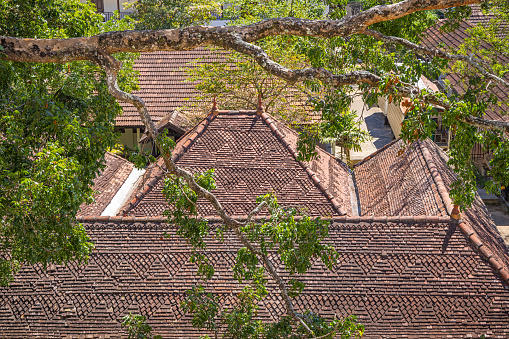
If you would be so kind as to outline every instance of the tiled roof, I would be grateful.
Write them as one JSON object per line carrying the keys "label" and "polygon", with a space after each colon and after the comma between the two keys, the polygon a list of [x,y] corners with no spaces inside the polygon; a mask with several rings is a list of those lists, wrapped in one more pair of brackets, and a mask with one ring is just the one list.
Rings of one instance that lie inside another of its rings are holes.
{"label": "tiled roof", "polygon": [[[487,338],[509,338],[509,291],[507,286],[467,242],[457,227],[446,218],[431,217],[420,221],[389,218],[393,222],[385,222],[379,219],[369,222],[360,218],[334,222],[330,227],[330,242],[340,253],[339,261],[330,272],[317,260],[302,280],[307,284],[303,294],[295,300],[296,311],[308,308],[325,317],[356,315],[366,329],[362,339],[402,338],[477,338],[486,333]],[[86,222],[85,228],[97,246],[87,265],[79,266],[71,262],[68,266],[52,265],[44,272],[40,266],[23,266],[10,288],[0,288],[0,321],[2,338],[115,338],[126,337],[120,326],[121,317],[130,311],[146,316],[155,333],[167,338],[194,338],[199,335],[191,326],[190,317],[182,312],[179,306],[185,291],[198,282],[195,274],[197,267],[189,262],[190,250],[184,239],[176,235],[174,228],[160,221],[124,220],[103,217],[104,221]],[[216,267],[216,274],[204,287],[220,298],[221,307],[231,307],[239,288],[232,276],[231,267],[240,245],[232,233],[226,233],[223,244],[211,237],[207,237],[209,261]],[[269,297],[259,303],[260,309],[258,316],[263,320],[276,320],[284,311],[273,283],[268,283]],[[282,264],[275,261],[276,268],[287,279]],[[168,232],[169,239],[161,238],[162,232]]]}
{"label": "tiled roof", "polygon": [[[447,164],[448,159],[444,152],[429,139],[422,142],[417,141],[410,145],[405,145],[402,140],[398,139],[356,165],[354,169],[354,174],[359,196],[360,216],[394,216],[398,215],[405,216],[446,216],[451,214],[452,208],[452,201],[449,195],[450,187],[457,177]],[[491,255],[497,258],[497,263],[492,266],[503,267],[509,274],[509,255],[508,250],[486,208],[480,197],[477,193],[472,207],[462,213],[462,221],[459,226],[468,238],[474,238],[476,244],[489,250],[490,254],[485,256],[488,260]],[[403,146],[404,151],[398,155]]]}
{"label": "tiled roof", "polygon": [[[401,139],[397,139],[376,152],[356,165],[354,171],[355,179],[358,191],[361,215],[387,216],[404,215],[439,215],[443,216],[447,215],[446,207],[441,197],[423,153],[421,143],[417,142],[407,146]],[[444,170],[449,171],[448,167]]]}
{"label": "tiled roof", "polygon": [[[483,13],[480,5],[476,4],[477,5],[469,5],[472,9],[472,13],[468,20],[469,23],[476,26],[478,25],[489,26],[491,20],[495,19],[496,17],[491,11],[486,14]],[[509,33],[509,23],[505,22],[501,22],[499,25],[497,35],[498,38],[502,38],[506,37]]]}
{"label": "tiled roof", "polygon": [[[423,39],[422,44],[429,47],[435,48],[442,43],[448,48],[457,49],[469,36],[467,32],[468,29],[474,27],[469,23],[463,21],[458,29],[451,33],[444,33],[439,30],[439,27],[445,22],[443,21],[437,25],[439,26],[428,29],[426,37]],[[490,119],[509,122],[509,116],[506,114],[509,112],[509,108],[505,103],[500,106],[490,106],[486,113],[486,117]],[[465,92],[463,81],[459,74],[447,74],[446,79],[450,81],[453,90],[459,94],[464,94]],[[509,99],[507,90],[501,85],[497,85],[490,90],[498,97],[500,101],[506,101]],[[509,58],[500,55],[498,58],[500,63],[509,64]],[[480,47],[484,49],[492,49],[491,45],[483,42]],[[504,79],[509,82],[509,74],[505,74]]]}
{"label": "tiled roof", "polygon": [[78,215],[100,215],[108,205],[112,199],[128,177],[134,168],[134,164],[133,164],[117,155],[107,152],[105,155],[106,166],[99,176],[94,181],[94,191],[97,191],[94,195],[95,203],[88,205],[83,204],[80,208]]}
{"label": "tiled roof", "polygon": [[[223,54],[227,52],[213,51],[203,48],[198,48],[190,51],[161,51],[150,53],[142,53],[135,63],[134,69],[139,71],[139,90],[132,93],[141,97],[145,102],[148,110],[155,123],[175,110],[192,104],[194,96],[198,93],[195,88],[196,82],[186,82],[187,76],[185,70],[186,68],[195,67],[200,63],[205,63],[224,60]],[[123,114],[117,117],[115,123],[116,127],[143,127],[139,114],[133,105],[121,102],[123,110]],[[182,129],[187,130],[185,124]],[[196,59],[201,59],[195,63]]]}
{"label": "tiled roof", "polygon": [[[321,158],[305,164],[296,160],[296,143],[299,135],[294,131],[280,124],[264,113],[260,116],[254,111],[220,111],[220,115],[211,114],[192,130],[180,139],[173,153],[174,159],[178,165],[194,172],[204,171],[211,168],[216,169],[217,181],[217,188],[214,192],[228,213],[234,215],[247,215],[256,205],[256,197],[274,191],[283,205],[297,205],[307,208],[306,213],[317,216],[352,214],[352,206],[350,192],[350,173],[346,165],[331,155],[317,148]],[[140,185],[137,196],[124,208],[124,214],[131,216],[158,216],[169,207],[162,194],[163,174],[157,167],[153,167],[147,176],[148,180]],[[216,215],[208,202],[199,201],[199,213],[204,216]]]}
{"label": "tiled roof", "polygon": [[[479,248],[488,249],[499,262],[499,264],[505,267],[509,271],[509,252],[495,224],[491,218],[489,212],[478,194],[477,193],[474,202],[471,208],[462,213],[463,225],[459,224],[462,228],[466,228],[464,232],[468,234],[468,237],[473,238],[473,234],[478,237],[474,240]],[[445,185],[448,194],[451,184],[455,181],[457,177],[453,171],[447,165],[448,157],[443,151],[434,145],[430,140],[426,140],[426,147],[429,151],[432,158],[432,162],[436,167]],[[482,254],[487,258],[490,256]],[[483,243],[482,247],[478,245]]]}

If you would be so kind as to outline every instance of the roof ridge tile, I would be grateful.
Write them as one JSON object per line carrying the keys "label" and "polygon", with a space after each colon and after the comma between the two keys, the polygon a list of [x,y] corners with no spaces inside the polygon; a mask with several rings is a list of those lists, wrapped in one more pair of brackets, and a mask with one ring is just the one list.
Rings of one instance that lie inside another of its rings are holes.
{"label": "roof ridge tile", "polygon": [[458,226],[469,242],[475,247],[475,251],[484,259],[489,262],[491,266],[502,278],[505,282],[509,284],[509,272],[508,268],[503,265],[503,261],[486,246],[481,240],[474,230],[468,225],[460,219],[458,222]]}
{"label": "roof ridge tile", "polygon": [[[415,223],[419,224],[434,223],[449,223],[456,222],[456,220],[442,216],[421,216],[418,218],[414,216],[350,216],[344,215],[342,216],[338,216],[323,218],[325,220],[338,223],[348,223],[352,224],[361,223],[373,224],[380,223]],[[149,217],[145,216],[76,216],[76,222],[112,222],[119,223],[156,222],[168,222],[168,218],[164,216]],[[223,221],[220,217],[207,217],[206,219],[211,223],[218,223]],[[250,219],[256,221],[264,220],[268,217],[257,216]],[[247,219],[247,215],[240,218],[235,218],[240,221]],[[295,219],[300,219],[300,216],[296,216]],[[476,233],[471,233],[472,235]]]}
{"label": "roof ridge tile", "polygon": [[[499,273],[505,282],[509,283],[509,269],[503,265],[503,261],[490,250],[488,246],[485,246],[473,228],[472,228],[460,219],[458,222],[458,226],[469,242],[474,246],[477,253],[483,258],[488,261],[494,270]],[[419,141],[417,144],[422,153],[427,165],[436,184],[440,195],[446,207],[448,215],[451,216],[453,208],[453,203],[451,199],[438,169],[434,162],[432,157],[425,143]]]}
{"label": "roof ridge tile", "polygon": [[436,185],[440,196],[446,208],[446,211],[449,216],[451,216],[453,208],[453,204],[443,180],[437,167],[433,160],[432,156],[424,142],[418,141],[417,144],[422,153],[427,166]]}

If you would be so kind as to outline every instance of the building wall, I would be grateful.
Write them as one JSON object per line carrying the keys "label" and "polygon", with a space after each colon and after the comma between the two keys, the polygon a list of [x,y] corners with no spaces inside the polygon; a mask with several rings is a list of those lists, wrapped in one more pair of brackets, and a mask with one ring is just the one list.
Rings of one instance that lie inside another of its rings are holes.
{"label": "building wall", "polygon": [[137,129],[134,129],[126,128],[121,134],[120,138],[118,140],[120,143],[129,148],[133,149],[138,147],[138,133]]}
{"label": "building wall", "polygon": [[378,102],[379,106],[383,112],[387,117],[393,133],[396,138],[398,138],[401,132],[401,124],[404,119],[404,115],[399,106],[394,105],[394,103],[389,103],[385,97],[379,97]]}

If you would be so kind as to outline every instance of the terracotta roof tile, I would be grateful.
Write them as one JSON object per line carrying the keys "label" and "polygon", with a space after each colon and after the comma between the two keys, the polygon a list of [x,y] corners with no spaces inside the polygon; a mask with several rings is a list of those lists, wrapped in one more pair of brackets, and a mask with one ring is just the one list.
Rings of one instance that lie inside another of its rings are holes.
{"label": "terracotta roof tile", "polygon": [[400,215],[411,216],[426,215],[447,215],[447,209],[440,196],[439,188],[434,181],[430,170],[425,160],[418,142],[406,146],[402,140],[398,139],[387,145],[375,154],[357,164],[354,170],[354,175],[358,190],[361,215],[391,216]]}
{"label": "terracotta roof tile", "polygon": [[[285,127],[264,113],[263,117],[259,116],[253,111],[222,111],[218,116],[210,116],[180,139],[174,151],[174,160],[181,166],[195,172],[204,171],[214,167],[217,175],[217,188],[214,192],[229,214],[244,215],[250,212],[256,205],[256,197],[273,190],[282,204],[299,205],[307,208],[307,213],[316,216],[352,214],[349,184],[350,173],[347,167],[328,153],[319,150],[321,158],[308,164],[297,162],[295,153],[296,147],[297,133]],[[146,184],[150,184],[148,191],[138,197],[124,208],[124,214],[138,216],[159,216],[168,206],[162,194],[162,172],[154,168],[150,174],[146,183],[140,186],[137,192],[142,192]],[[209,203],[199,202],[200,213],[205,216],[216,215]]]}
{"label": "terracotta roof tile", "polygon": [[95,203],[88,205],[83,204],[80,208],[78,215],[100,215],[109,204],[112,199],[128,177],[134,168],[134,164],[114,154],[108,152],[105,155],[106,166],[99,176],[94,181],[94,191],[96,191],[95,196],[94,194]]}
{"label": "terracotta roof tile", "polygon": [[[439,30],[439,27],[444,24],[444,20],[435,27],[428,29],[426,37],[423,39],[422,44],[429,47],[436,48],[442,43],[448,48],[457,49],[469,35],[466,31],[474,26],[470,23],[463,21],[458,29],[451,33],[444,33]],[[489,119],[509,122],[509,115],[506,114],[509,112],[509,106],[504,103],[500,106],[490,106],[486,113],[486,117]],[[465,94],[465,88],[461,77],[457,74],[447,74],[446,79],[450,81],[453,90],[459,94]],[[509,99],[507,90],[501,85],[497,85],[490,90],[498,97],[499,101],[505,102]],[[509,58],[502,55],[500,55],[497,60],[504,64],[509,64]],[[493,48],[487,43],[482,43],[480,48],[487,49]],[[504,76],[505,81],[509,81],[509,73]]]}
{"label": "terracotta roof tile", "polygon": [[[499,232],[480,196],[477,193],[474,202],[471,208],[462,213],[462,220],[468,227],[474,231],[484,245],[486,245],[504,267],[509,271],[509,255],[508,250]],[[433,162],[438,168],[446,187],[448,193],[451,185],[456,179],[456,175],[447,165],[448,158],[446,154],[433,144],[430,140],[426,140],[426,145],[433,158]]]}
{"label": "terracotta roof tile", "polygon": [[[365,328],[364,339],[396,338],[427,338],[476,337],[488,333],[490,338],[507,338],[509,334],[509,290],[498,274],[467,243],[454,224],[443,222],[437,223],[335,222],[331,225],[329,241],[340,253],[338,262],[330,272],[318,260],[301,280],[307,284],[304,293],[294,301],[297,311],[306,308],[326,317],[356,315]],[[151,221],[117,222],[108,221],[86,223],[86,229],[97,246],[87,265],[52,265],[44,272],[39,265],[23,267],[10,288],[0,288],[0,320],[3,338],[36,337],[63,338],[118,338],[127,336],[120,326],[121,318],[129,311],[145,315],[154,332],[166,338],[194,338],[201,334],[191,327],[190,317],[182,312],[179,306],[184,297],[184,291],[200,281],[195,276],[197,267],[189,262],[190,250],[185,241],[174,233],[176,229],[164,223]],[[240,287],[235,283],[230,269],[240,245],[232,233],[226,233],[224,244],[208,236],[208,257],[216,269],[215,275],[205,288],[219,298],[221,306],[231,306]],[[275,321],[283,312],[274,284],[268,283],[268,290],[274,293],[260,303],[259,317],[265,321]],[[275,262],[276,268],[288,279],[280,262]],[[164,231],[169,233],[169,238],[160,238]]]}
{"label": "terracotta roof tile", "polygon": [[[404,144],[399,138],[379,151],[368,159],[356,165],[354,173],[358,189],[361,215],[412,215],[416,217],[433,215],[442,216],[450,215],[452,208],[452,204],[449,194],[450,187],[457,177],[447,164],[448,158],[438,146],[428,139],[423,142],[418,141],[405,147],[403,154],[396,156],[398,152]],[[473,235],[495,256],[497,261],[509,274],[509,252],[479,195],[477,193],[472,207],[462,213],[462,221],[465,225],[460,227],[467,238]],[[468,235],[464,229],[471,229],[473,233]]]}
{"label": "terracotta roof tile", "polygon": [[[187,68],[194,67],[198,64],[224,60],[223,55],[227,52],[219,51],[213,51],[203,48],[196,48],[198,49],[187,51],[161,51],[150,53],[142,53],[139,58],[135,63],[134,69],[139,71],[139,90],[132,93],[139,96],[144,100],[152,118],[155,123],[175,110],[190,105],[193,101],[194,96],[198,93],[195,88],[196,82],[186,82],[187,76],[185,70]],[[125,127],[144,127],[137,111],[134,106],[121,102],[123,110],[123,114],[117,117],[115,125],[120,128]],[[184,126],[179,125],[182,129],[187,130],[185,123]]]}
{"label": "terracotta roof tile", "polygon": [[[478,25],[489,26],[491,20],[496,19],[496,16],[491,12],[484,14],[481,9],[481,5],[469,5],[472,9],[472,15],[468,18],[468,22],[473,25]],[[506,37],[509,33],[509,23],[505,22],[501,22],[499,25],[497,35],[498,38],[502,38]]]}

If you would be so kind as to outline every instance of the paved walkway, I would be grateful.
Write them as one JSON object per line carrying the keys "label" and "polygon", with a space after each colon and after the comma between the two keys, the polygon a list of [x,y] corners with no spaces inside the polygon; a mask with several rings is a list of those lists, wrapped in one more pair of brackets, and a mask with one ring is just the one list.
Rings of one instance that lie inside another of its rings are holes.
{"label": "paved walkway", "polygon": [[355,95],[351,108],[357,112],[357,116],[361,119],[361,128],[369,132],[372,136],[372,140],[366,142],[361,145],[361,152],[351,152],[351,159],[353,163],[360,161],[377,150],[381,148],[393,140],[395,138],[389,125],[384,125],[385,117],[380,108],[376,107],[369,109],[365,106],[361,95]]}
{"label": "paved walkway", "polygon": [[509,246],[509,220],[508,207],[504,204],[497,205],[487,204],[486,206],[502,237],[505,243]]}

